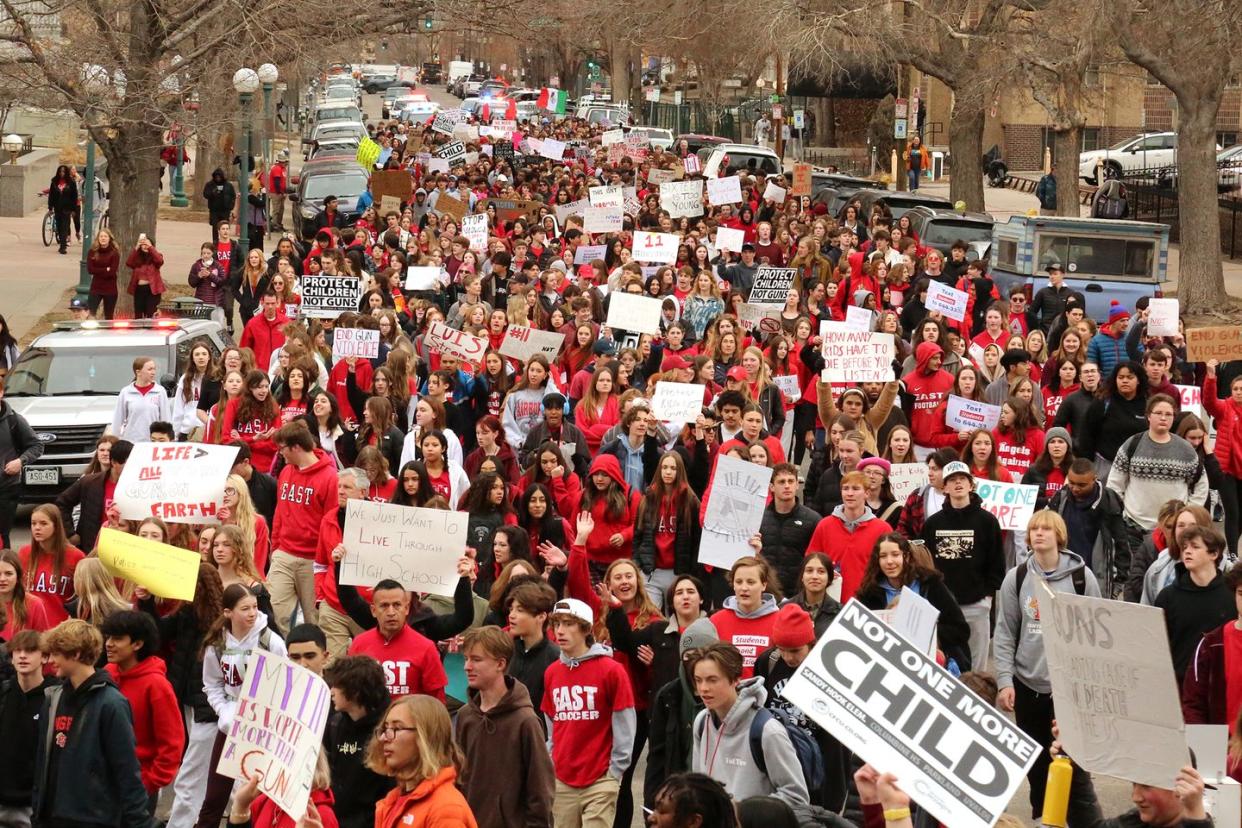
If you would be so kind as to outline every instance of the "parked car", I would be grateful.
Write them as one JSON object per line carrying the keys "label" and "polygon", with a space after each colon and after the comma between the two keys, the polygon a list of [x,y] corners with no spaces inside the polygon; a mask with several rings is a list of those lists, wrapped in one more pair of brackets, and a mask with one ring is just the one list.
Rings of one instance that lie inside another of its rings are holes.
{"label": "parked car", "polygon": [[710,151],[705,147],[699,151],[699,157],[704,160],[703,167],[704,177],[713,178],[733,174],[739,170],[750,170],[768,175],[780,175],[783,170],[783,165],[774,150],[763,146],[737,143],[724,143],[713,146]]}
{"label": "parked car", "polygon": [[348,136],[344,137],[335,137],[327,138],[314,142],[304,154],[304,160],[313,160],[327,156],[352,156],[356,155],[361,139],[357,136]]}
{"label": "parked car", "polygon": [[950,209],[941,209],[920,205],[907,210],[904,214],[911,220],[912,228],[921,245],[934,248],[947,255],[954,242],[960,240],[968,243],[991,242],[995,221],[989,214],[981,212],[960,213]]}
{"label": "parked car", "polygon": [[659,147],[666,150],[671,149],[674,143],[674,139],[671,130],[656,127],[646,126],[634,126],[625,130],[630,133],[639,133],[645,135],[649,144],[654,147]]}
{"label": "parked car", "polygon": [[713,148],[719,144],[729,143],[729,139],[718,136],[694,133],[684,133],[677,135],[674,139],[673,146],[678,147],[683,140],[687,143],[689,153],[696,154],[702,149],[707,148]]}
{"label": "parked car", "polygon": [[205,319],[159,318],[109,321],[58,322],[50,332],[38,336],[16,361],[6,378],[5,399],[16,412],[26,418],[45,447],[43,456],[23,470],[22,500],[32,503],[49,503],[83,474],[95,451],[97,441],[111,424],[120,391],[134,380],[130,367],[138,356],[154,358],[161,383],[169,390],[185,369],[192,346],[204,341],[215,360],[233,342],[218,323]]}
{"label": "parked car", "polygon": [[[1097,184],[1096,166],[1102,165],[1106,178],[1114,178],[1141,172],[1175,166],[1177,157],[1176,132],[1152,132],[1138,135],[1120,142],[1108,148],[1080,153],[1079,168],[1079,177],[1089,184]],[[1215,150],[1220,151],[1221,147],[1217,145]],[[1159,177],[1153,174],[1153,179]]]}
{"label": "parked car", "polygon": [[898,192],[871,188],[858,190],[854,195],[862,203],[863,217],[869,216],[872,205],[879,203],[884,204],[895,221],[905,213],[916,206],[927,206],[937,209],[951,209],[953,203],[945,197],[906,192]]}
{"label": "parked car", "polygon": [[367,190],[369,179],[366,171],[353,156],[326,156],[306,163],[292,181],[295,191],[289,196],[293,205],[294,227],[299,239],[310,240],[314,234],[313,222],[328,195],[335,195],[338,199],[338,210],[342,215],[347,226],[351,226],[361,216],[357,206],[358,197]]}
{"label": "parked car", "polygon": [[403,85],[391,85],[383,91],[381,102],[381,118],[387,118],[391,117],[390,112],[391,105],[396,100],[409,94],[409,88]]}
{"label": "parked car", "polygon": [[381,73],[368,76],[363,83],[363,90],[369,94],[375,94],[383,91],[396,83],[397,78],[395,73]]}
{"label": "parked car", "polygon": [[828,188],[857,190],[862,189],[887,189],[885,184],[871,179],[857,177],[836,173],[831,173],[812,170],[812,197],[822,189]]}
{"label": "parked car", "polygon": [[1033,292],[1047,284],[1046,266],[1058,262],[1064,269],[1066,285],[1082,293],[1087,301],[1087,313],[1099,322],[1107,321],[1111,299],[1130,309],[1141,296],[1162,297],[1162,285],[1167,278],[1169,226],[1155,223],[1090,218],[1014,215],[1007,222],[994,224],[990,260],[992,277],[1003,293],[1013,284],[1026,284]]}

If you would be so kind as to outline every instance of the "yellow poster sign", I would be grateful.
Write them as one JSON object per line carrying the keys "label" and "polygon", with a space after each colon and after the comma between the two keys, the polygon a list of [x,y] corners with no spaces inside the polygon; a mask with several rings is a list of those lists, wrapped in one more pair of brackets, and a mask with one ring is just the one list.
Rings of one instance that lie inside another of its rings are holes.
{"label": "yellow poster sign", "polygon": [[144,588],[152,594],[163,598],[188,601],[193,600],[201,559],[198,553],[146,539],[104,527],[100,533],[98,544],[98,556],[113,576],[125,578]]}

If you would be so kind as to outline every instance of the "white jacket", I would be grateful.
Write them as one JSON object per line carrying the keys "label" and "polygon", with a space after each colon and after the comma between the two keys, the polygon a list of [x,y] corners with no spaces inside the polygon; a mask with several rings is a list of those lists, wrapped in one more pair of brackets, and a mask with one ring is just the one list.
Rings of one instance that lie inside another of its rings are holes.
{"label": "white jacket", "polygon": [[157,383],[145,395],[138,391],[134,384],[130,383],[119,394],[110,431],[119,438],[136,444],[150,442],[150,424],[157,421],[171,422],[173,417],[171,402],[164,388]]}
{"label": "white jacket", "polygon": [[198,393],[201,393],[201,378],[194,385],[196,392],[189,401],[183,400],[183,391],[184,375],[177,383],[172,401],[172,418],[170,422],[173,426],[175,435],[188,434],[203,424],[198,415]]}
{"label": "white jacket", "polygon": [[[236,639],[228,627],[224,629],[225,643],[221,653],[216,646],[208,646],[203,656],[203,688],[209,704],[218,717],[218,727],[221,732],[227,733],[236,714],[237,702],[251,651],[259,646],[262,633],[268,626],[267,616],[259,611],[255,624],[246,636],[240,640]],[[276,655],[285,656],[287,652],[284,642],[273,630],[269,635],[266,649]]]}
{"label": "white jacket", "polygon": [[[449,428],[442,429],[448,444],[447,459],[449,465],[456,465],[460,467],[464,465],[464,456],[460,441],[456,434]],[[403,442],[402,452],[399,462],[401,467],[411,461],[418,459],[417,452],[418,443],[421,432],[418,427],[414,427],[406,436]],[[411,404],[411,412],[415,406]]]}

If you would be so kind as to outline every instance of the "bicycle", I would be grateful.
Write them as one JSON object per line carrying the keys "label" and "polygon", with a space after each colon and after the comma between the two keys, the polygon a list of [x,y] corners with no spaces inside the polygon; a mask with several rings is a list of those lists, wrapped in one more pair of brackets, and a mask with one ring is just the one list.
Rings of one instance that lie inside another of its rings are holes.
{"label": "bicycle", "polygon": [[42,239],[45,247],[50,247],[56,240],[55,214],[53,210],[49,209],[45,215],[42,224]]}

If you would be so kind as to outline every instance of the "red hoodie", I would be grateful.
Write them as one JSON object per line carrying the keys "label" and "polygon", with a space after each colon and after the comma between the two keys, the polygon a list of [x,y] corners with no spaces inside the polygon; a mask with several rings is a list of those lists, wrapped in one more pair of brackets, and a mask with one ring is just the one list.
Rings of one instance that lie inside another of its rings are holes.
{"label": "red hoodie", "polygon": [[1035,461],[1043,451],[1045,439],[1043,430],[1038,428],[1028,428],[1025,433],[1025,441],[1019,444],[1013,431],[1004,432],[998,427],[993,430],[993,436],[999,461],[1005,468],[1009,470],[1015,479],[1019,479]]}
{"label": "red hoodie", "polygon": [[[615,518],[609,516],[606,506],[606,498],[598,497],[590,510],[596,525],[587,540],[586,549],[590,561],[606,564],[618,559],[632,557],[633,538],[641,496],[625,482],[618,459],[608,453],[595,458],[591,465],[585,486],[594,488],[594,484],[589,478],[597,473],[605,473],[622,488],[627,505],[622,514]],[[608,540],[615,534],[620,534],[624,540],[620,546],[613,546]],[[577,514],[585,507],[585,490],[577,508],[570,513]]]}
{"label": "red hoodie", "polygon": [[954,376],[943,369],[929,370],[929,363],[932,357],[943,354],[942,348],[935,343],[923,342],[915,348],[916,368],[901,379],[905,389],[914,399],[910,420],[912,436],[916,445],[927,447],[932,446],[934,436],[942,430],[943,418],[938,406],[953,387]]}
{"label": "red hoodie", "polygon": [[180,707],[174,692],[166,676],[166,665],[159,656],[151,656],[139,662],[130,670],[122,672],[114,662],[105,665],[109,674],[129,703],[132,711],[137,756],[141,769],[141,781],[149,795],[172,783],[177,774],[185,745],[184,725]]}
{"label": "red hoodie", "polygon": [[269,321],[262,313],[257,314],[246,324],[239,343],[240,347],[249,347],[254,351],[256,368],[265,372],[269,369],[273,352],[284,344],[285,337],[281,330],[290,321],[278,307],[275,318]]}
{"label": "red hoodie", "polygon": [[[344,616],[349,617],[340,602],[335,577],[332,551],[343,541],[343,532],[339,522],[339,509],[333,509],[323,517],[318,530],[314,569],[315,592],[316,602],[325,602],[333,609]],[[372,590],[366,587],[355,587],[364,602],[370,603]]]}
{"label": "red hoodie", "polygon": [[[331,368],[325,388],[336,399],[342,421],[362,422],[361,413],[353,410],[347,389],[347,378],[349,367],[346,360],[341,359]],[[355,383],[360,391],[369,394],[372,388],[373,368],[367,359],[358,359],[354,367]]]}
{"label": "red hoodie", "polygon": [[[293,828],[300,820],[296,821],[288,815],[271,799],[261,793],[250,806],[251,822],[253,828]],[[334,795],[330,789],[317,789],[311,791],[310,802],[314,804],[317,813],[324,828],[339,828],[339,823],[334,811]]]}
{"label": "red hoodie", "polygon": [[337,473],[333,462],[321,449],[314,449],[315,462],[304,470],[291,463],[282,468],[277,483],[277,498],[272,535],[272,549],[286,552],[299,558],[314,560],[318,532],[324,517],[337,509]]}

